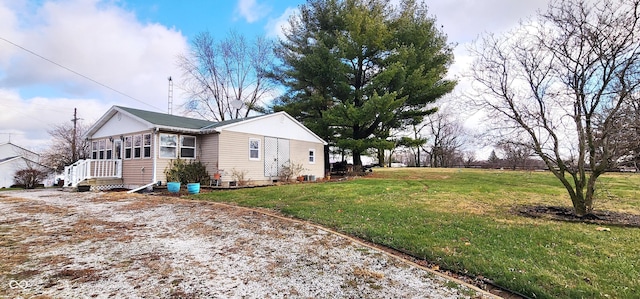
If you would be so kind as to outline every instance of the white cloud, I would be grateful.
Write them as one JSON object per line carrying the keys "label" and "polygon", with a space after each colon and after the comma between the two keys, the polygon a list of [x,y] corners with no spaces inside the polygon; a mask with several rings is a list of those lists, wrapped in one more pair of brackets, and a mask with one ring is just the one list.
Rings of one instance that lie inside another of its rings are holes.
{"label": "white cloud", "polygon": [[99,118],[103,112],[109,108],[110,104],[101,102],[96,99],[86,99],[52,98],[36,97],[28,99],[21,98],[17,92],[4,89],[0,89],[0,109],[9,113],[0,113],[0,143],[8,141],[35,151],[45,150],[49,145],[50,137],[47,132],[52,126],[66,123],[71,124],[75,107],[79,110],[77,116],[85,124],[90,124]]}
{"label": "white cloud", "polygon": [[257,21],[268,14],[270,10],[269,6],[263,4],[259,4],[256,0],[238,0],[238,3],[236,7],[236,12],[249,23],[252,23]]}
{"label": "white cloud", "polygon": [[268,37],[274,38],[285,39],[284,33],[289,27],[289,18],[293,15],[299,11],[298,8],[287,7],[283,13],[279,17],[274,19],[270,19],[267,23],[265,28]]}
{"label": "white cloud", "polygon": [[[0,120],[0,133],[12,132],[12,141],[23,136],[25,144],[18,145],[40,147],[47,136],[46,131],[51,125],[71,121],[74,106],[78,108],[82,118],[89,122],[94,121],[113,104],[149,109],[156,107],[164,111],[167,105],[167,76],[174,76],[174,82],[179,82],[180,72],[176,65],[176,56],[188,50],[186,38],[179,32],[159,24],[140,22],[133,13],[107,2],[96,0],[69,0],[65,1],[47,1],[40,5],[0,4],[0,36],[12,42],[129,96],[125,96],[20,49],[0,39],[0,108],[17,112],[9,116],[2,113]],[[0,134],[0,141],[6,141],[8,134]]]}

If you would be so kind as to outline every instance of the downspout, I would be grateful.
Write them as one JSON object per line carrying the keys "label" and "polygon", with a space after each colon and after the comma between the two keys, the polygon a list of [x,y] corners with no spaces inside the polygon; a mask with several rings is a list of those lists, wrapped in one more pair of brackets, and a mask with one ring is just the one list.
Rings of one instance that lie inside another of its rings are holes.
{"label": "downspout", "polygon": [[158,150],[159,128],[156,127],[155,129],[153,141],[153,149],[152,153],[153,157],[153,170],[152,183],[158,182],[157,181],[157,164]]}

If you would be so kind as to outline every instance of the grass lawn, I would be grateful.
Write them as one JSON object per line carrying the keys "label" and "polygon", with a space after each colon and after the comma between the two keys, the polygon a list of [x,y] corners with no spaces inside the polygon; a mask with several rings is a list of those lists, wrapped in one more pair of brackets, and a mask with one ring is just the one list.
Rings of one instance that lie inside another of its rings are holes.
{"label": "grass lawn", "polygon": [[[339,182],[294,184],[270,187],[211,192],[198,195],[200,199],[237,203],[244,206],[272,208],[291,216],[308,220],[377,243],[409,252],[416,256],[438,264],[444,268],[486,277],[500,285],[534,298],[637,298],[640,293],[640,228],[609,227],[611,231],[598,231],[599,225],[562,222],[522,217],[510,212],[514,206],[526,204],[538,204],[564,206],[572,205],[565,190],[552,174],[545,172],[527,172],[450,169],[405,168],[401,169],[376,169],[373,175],[363,178]],[[640,174],[606,174],[599,186],[596,209],[640,214]]]}

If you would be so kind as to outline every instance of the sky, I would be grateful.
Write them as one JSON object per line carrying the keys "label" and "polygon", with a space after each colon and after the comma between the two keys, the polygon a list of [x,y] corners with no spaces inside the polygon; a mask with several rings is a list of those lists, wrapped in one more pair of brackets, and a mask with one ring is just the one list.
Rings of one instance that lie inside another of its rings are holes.
{"label": "sky", "polygon": [[[232,29],[248,37],[265,36],[278,39],[289,16],[297,11],[303,0],[204,0],[198,1],[136,0],[0,0],[0,143],[8,141],[34,151],[44,151],[50,144],[49,130],[56,125],[71,122],[77,108],[77,117],[87,125],[94,124],[113,104],[160,112],[168,112],[168,77],[172,77],[174,84],[174,115],[178,105],[185,101],[180,91],[181,74],[176,63],[178,55],[187,53],[191,39],[200,32],[209,31],[215,38],[223,39]],[[467,49],[480,34],[491,33],[502,34],[515,27],[521,19],[531,16],[547,6],[547,0],[426,0],[429,10],[448,37],[448,41],[455,44],[455,62],[449,70],[449,77],[461,79],[454,94],[459,94],[469,87],[463,76],[472,61]]]}

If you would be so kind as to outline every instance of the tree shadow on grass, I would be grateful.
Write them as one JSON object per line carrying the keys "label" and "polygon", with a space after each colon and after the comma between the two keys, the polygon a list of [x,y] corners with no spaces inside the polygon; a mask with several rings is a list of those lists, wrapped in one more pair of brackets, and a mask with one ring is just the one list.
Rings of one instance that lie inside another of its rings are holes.
{"label": "tree shadow on grass", "polygon": [[629,227],[635,227],[640,228],[640,215],[619,212],[607,211],[593,211],[593,213],[580,217],[576,216],[572,208],[570,207],[531,205],[524,205],[522,206],[518,206],[512,209],[515,214],[527,217],[569,222],[578,222],[612,226]]}

